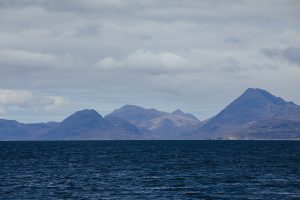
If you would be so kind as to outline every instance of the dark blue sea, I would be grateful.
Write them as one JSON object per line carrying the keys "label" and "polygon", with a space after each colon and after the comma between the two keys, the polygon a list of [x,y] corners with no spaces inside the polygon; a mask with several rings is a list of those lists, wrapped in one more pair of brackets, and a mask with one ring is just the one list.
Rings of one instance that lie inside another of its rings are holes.
{"label": "dark blue sea", "polygon": [[149,199],[153,200],[160,199],[278,199],[300,199],[300,141],[58,141],[42,142],[0,142],[0,200],[21,199],[79,199]]}

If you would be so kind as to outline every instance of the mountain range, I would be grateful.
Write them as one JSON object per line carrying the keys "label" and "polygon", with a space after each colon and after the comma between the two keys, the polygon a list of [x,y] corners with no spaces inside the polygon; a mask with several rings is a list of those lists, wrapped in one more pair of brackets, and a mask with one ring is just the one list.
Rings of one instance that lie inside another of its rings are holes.
{"label": "mountain range", "polygon": [[179,109],[170,113],[161,111],[154,109],[148,109],[134,105],[126,105],[103,117],[96,111],[92,109],[87,109],[76,112],[60,122],[37,123],[27,124],[12,120],[0,119],[0,140],[136,140],[175,139],[179,140],[194,139],[237,139],[246,140],[279,139],[300,140],[300,106],[292,102],[288,102],[279,97],[277,97],[264,90],[255,88],[249,88],[240,96],[213,117],[205,121],[201,121],[191,114],[185,113]]}

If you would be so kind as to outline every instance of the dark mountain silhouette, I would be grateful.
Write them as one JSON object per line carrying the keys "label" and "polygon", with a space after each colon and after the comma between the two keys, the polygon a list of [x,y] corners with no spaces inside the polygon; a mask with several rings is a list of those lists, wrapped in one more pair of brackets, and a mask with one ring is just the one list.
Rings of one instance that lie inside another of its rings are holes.
{"label": "dark mountain silhouette", "polygon": [[[200,128],[191,134],[195,137],[202,138],[216,138],[223,137],[237,131],[243,130],[256,122],[274,119],[280,120],[289,120],[300,121],[300,107],[292,102],[285,102],[282,98],[274,96],[265,90],[249,88],[238,98],[230,104],[218,114],[200,127]],[[234,135],[239,138],[237,134]]]}

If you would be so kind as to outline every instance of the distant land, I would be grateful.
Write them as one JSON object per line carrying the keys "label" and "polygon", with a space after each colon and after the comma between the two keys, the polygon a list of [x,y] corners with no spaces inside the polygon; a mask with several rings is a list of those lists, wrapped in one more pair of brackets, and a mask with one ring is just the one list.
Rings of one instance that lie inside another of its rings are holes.
{"label": "distant land", "polygon": [[76,112],[65,119],[61,122],[38,123],[26,124],[13,120],[0,119],[0,141],[28,140],[196,140],[213,139],[236,140],[300,140],[300,106],[292,102],[288,102],[279,97],[277,97],[264,90],[255,88],[248,88],[241,96],[236,99],[216,115],[208,120],[201,121],[191,114],[182,111],[178,109],[171,113],[161,111],[154,109],[148,109],[134,105],[126,105],[103,117],[96,111],[92,109],[87,109]]}

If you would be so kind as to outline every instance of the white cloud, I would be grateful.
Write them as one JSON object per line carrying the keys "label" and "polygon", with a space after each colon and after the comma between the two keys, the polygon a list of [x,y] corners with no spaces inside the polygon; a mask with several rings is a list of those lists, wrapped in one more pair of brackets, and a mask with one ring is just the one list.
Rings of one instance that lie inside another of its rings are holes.
{"label": "white cloud", "polygon": [[54,111],[57,109],[67,105],[71,102],[68,98],[61,96],[46,96],[34,94],[32,92],[25,90],[18,90],[0,89],[0,114],[4,114],[9,110],[13,109],[16,107],[20,109],[30,110],[49,111]]}
{"label": "white cloud", "polygon": [[28,91],[22,90],[14,90],[0,89],[0,114],[5,114],[5,113],[9,107],[14,106],[23,106],[29,102],[32,98],[32,94]]}
{"label": "white cloud", "polygon": [[122,64],[118,61],[112,57],[107,57],[103,59],[96,63],[95,65],[97,68],[106,69],[113,69],[122,67]]}
{"label": "white cloud", "polygon": [[70,101],[68,98],[61,96],[47,96],[42,99],[42,103],[45,111],[55,111],[55,110],[67,105],[71,102]]}
{"label": "white cloud", "polygon": [[23,90],[9,90],[5,89],[7,90],[0,90],[0,105],[20,105],[26,103],[32,99],[32,95],[31,92]]}
{"label": "white cloud", "polygon": [[138,72],[154,74],[168,73],[184,71],[188,66],[188,60],[181,56],[170,52],[155,53],[151,51],[143,49],[139,49],[130,54],[124,59],[119,60],[119,61],[112,57],[108,57],[103,59],[96,63],[96,67],[100,69],[112,70],[116,69],[120,69]]}

